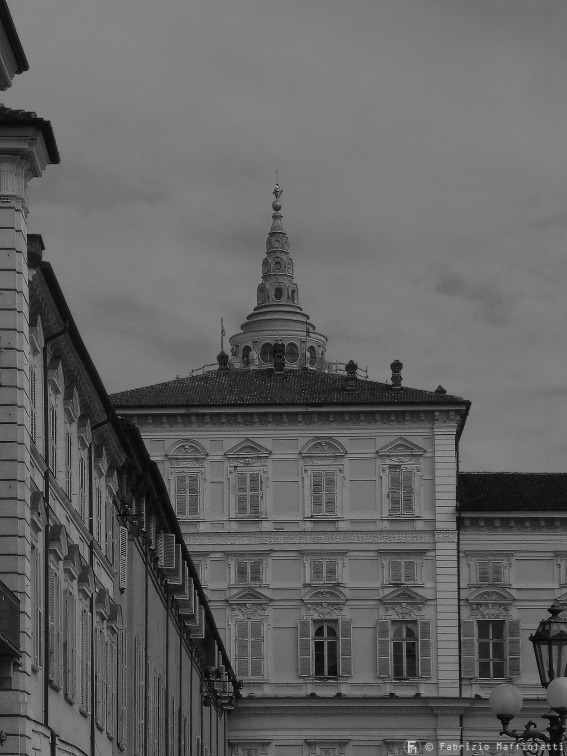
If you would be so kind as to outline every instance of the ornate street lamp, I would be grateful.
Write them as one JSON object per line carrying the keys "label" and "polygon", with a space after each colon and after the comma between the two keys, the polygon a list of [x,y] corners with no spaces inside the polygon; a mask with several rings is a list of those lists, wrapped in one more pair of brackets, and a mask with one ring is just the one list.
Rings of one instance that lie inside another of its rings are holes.
{"label": "ornate street lamp", "polygon": [[521,731],[509,729],[509,724],[522,707],[522,695],[516,686],[505,684],[497,686],[492,692],[490,698],[490,705],[503,726],[501,734],[514,738],[517,743],[535,744],[542,748],[563,753],[563,745],[566,741],[567,697],[567,621],[559,617],[564,608],[556,601],[549,610],[551,617],[542,621],[530,639],[533,645],[542,686],[546,689],[547,700],[554,712],[542,716],[549,721],[549,726],[543,731],[536,729],[536,723],[530,720]]}

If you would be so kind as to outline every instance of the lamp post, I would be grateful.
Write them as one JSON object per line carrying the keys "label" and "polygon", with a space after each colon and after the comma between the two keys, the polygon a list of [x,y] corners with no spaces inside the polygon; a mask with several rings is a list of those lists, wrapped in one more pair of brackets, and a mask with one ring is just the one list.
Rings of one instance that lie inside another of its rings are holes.
{"label": "lamp post", "polygon": [[497,686],[492,692],[490,698],[490,705],[500,721],[503,728],[500,734],[514,738],[519,743],[539,745],[547,750],[563,752],[563,745],[566,741],[567,695],[567,620],[561,619],[560,615],[564,608],[556,601],[549,610],[551,617],[541,621],[536,631],[530,638],[533,645],[541,683],[545,689],[548,702],[554,712],[542,716],[549,721],[549,726],[544,731],[536,729],[538,724],[530,720],[521,731],[509,729],[509,724],[522,707],[522,695],[515,686],[507,684]]}

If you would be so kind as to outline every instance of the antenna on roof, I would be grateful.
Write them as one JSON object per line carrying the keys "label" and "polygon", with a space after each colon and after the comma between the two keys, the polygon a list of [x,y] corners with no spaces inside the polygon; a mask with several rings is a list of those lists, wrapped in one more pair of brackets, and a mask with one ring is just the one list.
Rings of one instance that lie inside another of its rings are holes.
{"label": "antenna on roof", "polygon": [[221,352],[224,351],[224,338],[226,334],[223,323],[223,319],[221,316]]}

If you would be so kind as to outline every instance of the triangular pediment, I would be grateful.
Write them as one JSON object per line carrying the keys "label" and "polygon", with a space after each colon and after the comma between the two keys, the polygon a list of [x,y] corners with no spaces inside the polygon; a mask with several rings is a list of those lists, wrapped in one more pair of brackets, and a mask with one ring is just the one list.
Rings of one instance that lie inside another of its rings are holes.
{"label": "triangular pediment", "polygon": [[319,456],[325,457],[332,456],[345,456],[347,452],[344,446],[338,441],[331,437],[316,437],[307,442],[301,450],[300,455]]}
{"label": "triangular pediment", "polygon": [[472,592],[468,599],[469,603],[480,604],[508,604],[514,602],[514,596],[506,589],[498,587],[492,587],[490,588],[480,588]]}
{"label": "triangular pediment", "polygon": [[247,438],[242,441],[224,453],[228,458],[242,458],[265,457],[271,456],[271,451],[258,443],[248,438]]}
{"label": "triangular pediment", "polygon": [[426,450],[411,441],[402,437],[398,437],[398,438],[378,450],[378,454],[382,456],[422,456]]}
{"label": "triangular pediment", "polygon": [[307,591],[303,597],[303,601],[310,604],[317,603],[342,603],[346,602],[346,595],[340,590],[334,587],[317,587]]}
{"label": "triangular pediment", "polygon": [[395,589],[381,598],[383,603],[406,603],[423,604],[428,600],[422,595],[413,589],[406,587],[401,587]]}
{"label": "triangular pediment", "polygon": [[257,590],[252,588],[244,588],[236,593],[230,598],[228,599],[228,603],[260,603],[264,604],[270,601],[269,597]]}
{"label": "triangular pediment", "polygon": [[166,456],[197,458],[203,458],[207,456],[207,451],[200,443],[192,439],[184,439],[174,443],[166,452]]}

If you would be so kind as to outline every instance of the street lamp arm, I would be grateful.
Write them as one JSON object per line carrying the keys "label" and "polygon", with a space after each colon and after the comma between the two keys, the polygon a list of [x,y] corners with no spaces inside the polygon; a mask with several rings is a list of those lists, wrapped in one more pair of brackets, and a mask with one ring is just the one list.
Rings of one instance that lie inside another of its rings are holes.
{"label": "street lamp arm", "polygon": [[531,720],[526,724],[524,730],[521,732],[517,730],[511,730],[508,726],[510,721],[511,720],[503,717],[501,721],[503,728],[499,734],[515,738],[518,741],[539,740],[548,745],[551,743],[550,737],[543,732],[536,730],[537,724]]}

